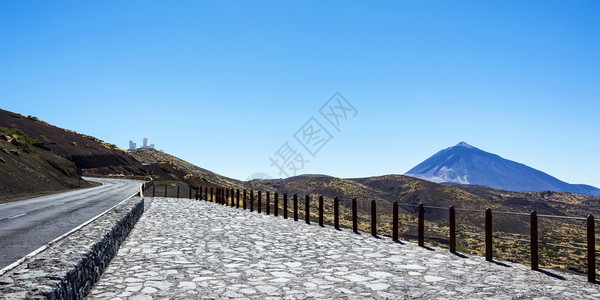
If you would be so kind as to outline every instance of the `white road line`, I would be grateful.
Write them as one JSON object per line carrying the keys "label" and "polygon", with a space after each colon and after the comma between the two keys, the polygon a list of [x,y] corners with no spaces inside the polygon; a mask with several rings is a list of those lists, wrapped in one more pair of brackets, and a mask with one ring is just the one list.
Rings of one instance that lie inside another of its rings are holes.
{"label": "white road line", "polygon": [[20,217],[26,215],[26,213],[21,213],[23,214],[19,214],[8,218],[8,219],[12,219]]}
{"label": "white road line", "polygon": [[15,268],[28,259],[36,255],[50,247],[52,245],[65,238],[71,234],[79,230],[95,220],[101,217],[116,207],[122,204],[126,201],[135,196],[138,193],[136,192],[112,207],[103,212],[68,232],[44,245],[30,253],[11,264],[0,270],[0,277],[6,273]]}

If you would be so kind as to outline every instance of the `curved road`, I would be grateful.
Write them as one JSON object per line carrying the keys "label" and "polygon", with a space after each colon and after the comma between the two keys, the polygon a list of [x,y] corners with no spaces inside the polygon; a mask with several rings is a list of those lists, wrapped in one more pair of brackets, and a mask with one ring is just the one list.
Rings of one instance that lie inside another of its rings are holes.
{"label": "curved road", "polygon": [[34,198],[0,205],[0,270],[49,242],[57,238],[122,201],[137,192],[142,181],[117,179],[93,178],[84,178],[89,181],[101,182],[102,186]]}

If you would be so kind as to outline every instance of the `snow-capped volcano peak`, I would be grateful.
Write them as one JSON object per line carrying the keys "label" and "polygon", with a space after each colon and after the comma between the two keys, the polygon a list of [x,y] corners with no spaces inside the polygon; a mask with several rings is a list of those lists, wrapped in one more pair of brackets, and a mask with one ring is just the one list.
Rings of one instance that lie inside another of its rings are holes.
{"label": "snow-capped volcano peak", "polygon": [[570,184],[562,181],[543,172],[513,161],[505,159],[495,154],[483,151],[464,142],[460,142],[455,146],[440,151],[408,171],[405,175],[411,176],[435,182],[448,182],[488,186],[493,188],[514,191],[549,191],[580,193],[595,196],[600,196],[600,189],[584,185]]}
{"label": "snow-capped volcano peak", "polygon": [[455,147],[459,147],[472,148],[476,148],[463,141],[462,141],[455,146]]}

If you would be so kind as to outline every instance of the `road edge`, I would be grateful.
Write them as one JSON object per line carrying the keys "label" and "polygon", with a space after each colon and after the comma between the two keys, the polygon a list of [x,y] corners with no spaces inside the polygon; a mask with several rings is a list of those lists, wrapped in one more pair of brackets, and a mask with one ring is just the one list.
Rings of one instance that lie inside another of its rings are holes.
{"label": "road edge", "polygon": [[[138,192],[131,195],[112,207],[99,214],[64,234],[51,241],[35,250],[9,265],[4,268],[0,270],[0,277],[24,262],[38,254],[47,249],[52,245],[60,241],[94,221],[107,213],[131,198],[139,194]],[[100,182],[102,186],[105,184]]]}
{"label": "road edge", "polygon": [[144,212],[144,198],[132,198],[141,192],[138,191],[121,202],[56,239],[41,247],[0,271],[0,299],[19,299],[35,297],[42,297],[50,299],[82,299],[99,279],[123,242]]}

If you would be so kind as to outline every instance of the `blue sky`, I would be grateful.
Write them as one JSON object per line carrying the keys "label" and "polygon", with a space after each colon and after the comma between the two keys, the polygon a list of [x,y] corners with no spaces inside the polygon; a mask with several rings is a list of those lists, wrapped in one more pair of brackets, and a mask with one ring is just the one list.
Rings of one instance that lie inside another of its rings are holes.
{"label": "blue sky", "polygon": [[[317,173],[343,177],[358,177],[403,173],[436,152],[461,141],[533,167],[571,183],[584,183],[599,186],[600,120],[600,4],[596,1],[331,1],[175,1],[78,1],[43,2],[1,1],[0,6],[0,108],[38,117],[60,126],[97,137],[126,149],[131,138],[139,143],[144,136],[165,151],[223,175],[243,179],[258,171],[280,177],[269,161],[286,141],[309,161],[297,173]],[[312,116],[334,136],[313,156],[308,153],[293,136]],[[318,111],[338,90],[359,113],[342,121],[338,132]]]}

